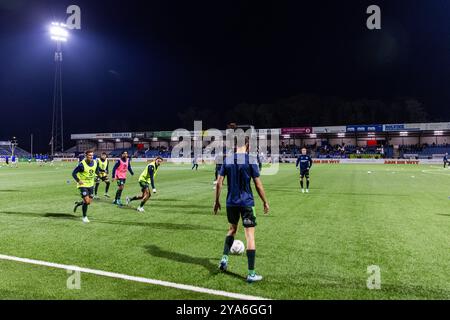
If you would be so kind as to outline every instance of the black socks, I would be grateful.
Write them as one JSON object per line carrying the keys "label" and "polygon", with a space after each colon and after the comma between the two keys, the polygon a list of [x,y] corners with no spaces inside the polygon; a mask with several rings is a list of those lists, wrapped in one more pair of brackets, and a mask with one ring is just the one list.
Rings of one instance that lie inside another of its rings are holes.
{"label": "black socks", "polygon": [[247,250],[248,265],[248,269],[249,271],[250,272],[255,270],[255,264],[256,250]]}
{"label": "black socks", "polygon": [[83,217],[86,217],[87,216],[88,204],[84,203],[81,205],[83,206],[82,209],[83,213]]}
{"label": "black socks", "polygon": [[223,253],[224,255],[228,255],[232,246],[234,242],[234,237],[232,236],[227,236],[225,240],[224,249]]}

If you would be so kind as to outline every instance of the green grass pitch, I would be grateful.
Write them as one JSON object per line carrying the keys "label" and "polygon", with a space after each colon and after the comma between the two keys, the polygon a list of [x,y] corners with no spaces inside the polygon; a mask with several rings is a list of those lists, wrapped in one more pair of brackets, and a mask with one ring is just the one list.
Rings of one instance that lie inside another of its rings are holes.
{"label": "green grass pitch", "polygon": [[[217,266],[222,253],[224,237],[228,226],[224,209],[218,217],[212,214],[213,195],[213,166],[201,166],[198,172],[191,171],[189,166],[162,165],[156,181],[158,192],[147,205],[145,215],[135,212],[138,203],[133,203],[133,208],[119,208],[111,204],[112,200],[98,199],[89,209],[90,225],[81,223],[81,210],[73,214],[73,203],[80,198],[70,174],[76,163],[42,167],[25,163],[18,168],[0,167],[0,254],[77,266],[274,299],[450,299],[450,190],[450,171],[436,166],[330,165],[315,165],[311,173],[311,194],[300,194],[298,176],[294,165],[281,165],[278,175],[262,177],[271,207],[271,215],[263,216],[261,202],[257,199],[257,271],[266,278],[260,283],[250,285],[245,282],[247,263],[245,256],[230,256],[229,273],[218,273]],[[65,270],[0,260],[0,299],[221,299],[221,297],[87,274],[82,274],[81,290],[67,290],[66,283],[68,276]],[[381,267],[381,290],[367,290],[367,268],[370,264]],[[128,179],[124,196],[137,194],[139,190],[137,179],[145,164],[134,163],[135,176]],[[237,239],[245,240],[241,225]],[[113,196],[117,187],[113,183],[109,194]],[[99,195],[103,195],[104,185],[100,185]]]}

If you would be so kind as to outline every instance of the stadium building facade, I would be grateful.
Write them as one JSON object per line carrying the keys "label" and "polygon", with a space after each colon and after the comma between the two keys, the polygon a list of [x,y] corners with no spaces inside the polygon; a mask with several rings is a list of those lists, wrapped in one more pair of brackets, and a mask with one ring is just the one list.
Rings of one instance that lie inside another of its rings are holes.
{"label": "stadium building facade", "polygon": [[[381,124],[314,127],[281,128],[269,129],[258,129],[259,139],[267,139],[270,145],[271,136],[266,132],[276,132],[279,136],[280,158],[295,158],[300,152],[301,147],[306,146],[310,149],[313,157],[321,159],[440,159],[448,152],[450,153],[450,122],[435,123]],[[152,158],[159,156],[170,159],[172,148],[180,142],[179,138],[173,135],[173,131],[151,131],[143,132],[72,134],[71,138],[77,145],[69,151],[75,155],[90,149],[97,153],[105,152],[112,157],[117,157],[122,151],[126,150],[136,158]],[[207,147],[210,142],[205,141],[202,147]],[[224,140],[226,130],[222,130]],[[196,132],[191,132],[193,138]]]}

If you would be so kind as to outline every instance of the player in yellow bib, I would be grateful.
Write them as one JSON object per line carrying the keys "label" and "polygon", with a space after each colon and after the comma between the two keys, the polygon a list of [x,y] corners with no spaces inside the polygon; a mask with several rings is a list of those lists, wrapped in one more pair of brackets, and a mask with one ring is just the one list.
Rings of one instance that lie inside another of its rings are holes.
{"label": "player in yellow bib", "polygon": [[148,201],[151,196],[150,189],[150,184],[153,190],[153,194],[157,192],[155,186],[154,180],[157,174],[159,168],[163,161],[163,158],[157,157],[154,161],[147,165],[147,166],[144,170],[140,176],[139,181],[142,193],[140,196],[136,196],[132,198],[127,197],[126,202],[127,200],[127,206],[131,201],[141,200],[141,204],[136,210],[140,212],[145,212],[144,207],[145,203]]}
{"label": "player in yellow bib", "polygon": [[107,158],[107,154],[103,152],[101,155],[100,159],[97,160],[98,164],[98,174],[96,178],[96,181],[94,193],[94,199],[98,199],[98,190],[99,186],[102,181],[106,184],[104,197],[109,198],[109,194],[108,193],[110,185],[109,176],[108,178],[109,170],[109,161]]}
{"label": "player in yellow bib", "polygon": [[86,156],[84,160],[80,162],[78,166],[74,170],[72,174],[73,177],[77,183],[77,187],[79,190],[83,201],[75,202],[74,213],[80,205],[82,206],[83,214],[83,223],[89,223],[89,218],[88,220],[87,213],[88,207],[91,203],[93,198],[95,181],[98,174],[98,165],[97,161],[93,159],[93,152],[89,150],[85,154]]}

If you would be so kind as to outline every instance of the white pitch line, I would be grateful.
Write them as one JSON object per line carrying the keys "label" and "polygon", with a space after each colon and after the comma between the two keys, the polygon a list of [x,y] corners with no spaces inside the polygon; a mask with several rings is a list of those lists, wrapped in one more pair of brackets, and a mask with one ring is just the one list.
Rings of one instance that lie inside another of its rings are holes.
{"label": "white pitch line", "polygon": [[442,169],[438,170],[440,169],[426,170],[422,170],[423,174],[424,173],[446,176],[450,176],[450,170],[448,171],[445,169],[440,168]]}
{"label": "white pitch line", "polygon": [[265,298],[217,290],[188,285],[146,278],[133,276],[105,271],[66,265],[42,261],[36,260],[5,255],[0,254],[0,260],[12,261],[60,269],[75,271],[107,277],[149,284],[156,285],[178,289],[195,292],[225,297],[242,300],[270,300]]}

